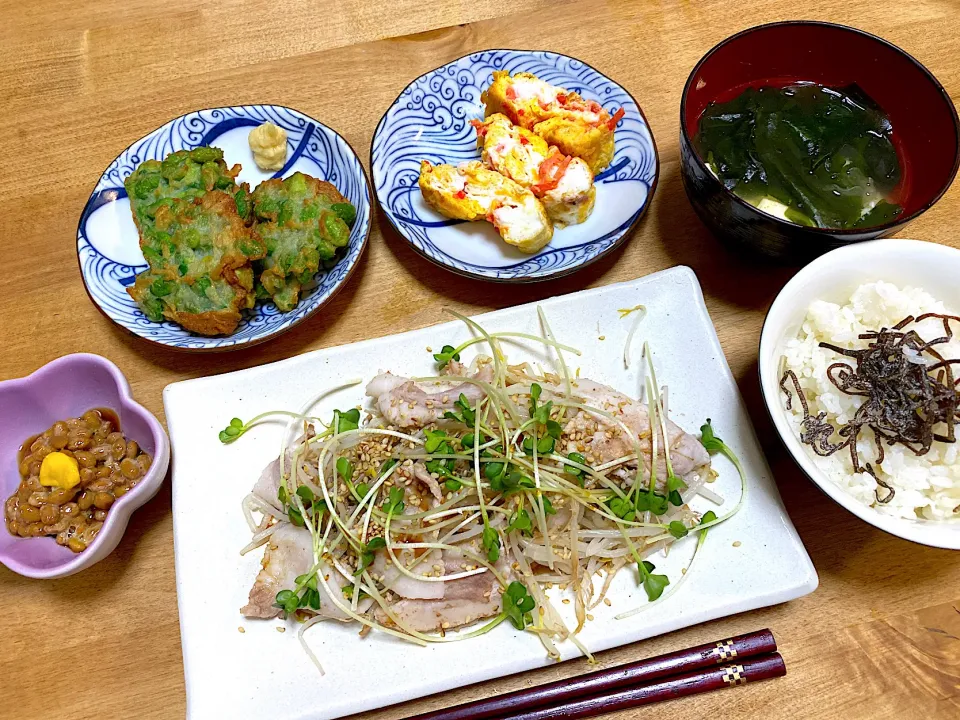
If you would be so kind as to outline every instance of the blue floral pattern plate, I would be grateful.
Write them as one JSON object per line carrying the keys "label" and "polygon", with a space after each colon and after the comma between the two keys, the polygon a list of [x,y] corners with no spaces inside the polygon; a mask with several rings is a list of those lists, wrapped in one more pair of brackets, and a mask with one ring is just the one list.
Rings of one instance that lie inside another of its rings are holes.
{"label": "blue floral pattern plate", "polygon": [[[372,141],[371,170],[377,198],[389,222],[421,255],[460,274],[502,282],[530,282],[561,276],[575,271],[605,255],[622,243],[648,207],[657,183],[659,167],[655,143],[649,127],[636,101],[625,89],[584,62],[562,54],[546,51],[486,50],[463,57],[422,75],[407,86],[381,119]],[[493,70],[524,71],[601,103],[611,113],[622,107],[626,113],[615,130],[616,152],[612,164],[596,176],[597,197],[594,211],[587,222],[557,230],[550,244],[532,257],[504,243],[492,226],[485,222],[468,223],[443,217],[424,203],[417,185],[421,160],[454,164],[479,159],[475,131],[468,122],[485,114],[479,95],[491,83]]]}
{"label": "blue floral pattern plate", "polygon": [[[272,105],[250,105],[199,110],[172,120],[127,148],[103,173],[81,215],[77,235],[77,248],[82,277],[91,299],[106,316],[125,329],[142,338],[165,346],[192,351],[221,351],[250,346],[279,335],[318,311],[345,284],[364,250],[370,230],[370,188],[362,165],[347,141],[327,126],[293,109]],[[318,272],[311,286],[306,286],[299,304],[289,313],[280,312],[273,303],[260,301],[253,310],[247,311],[233,335],[218,337],[198,336],[171,322],[156,323],[148,320],[125,290],[132,285],[137,274],[146,269],[123,181],[142,162],[149,159],[161,160],[173,151],[212,144],[222,149],[228,166],[238,163],[243,167],[237,181],[250,183],[251,188],[270,177],[285,177],[298,171],[332,183],[357,209],[357,218],[352,228],[347,255],[332,268]],[[286,164],[276,173],[261,171],[254,162],[247,138],[251,129],[268,120],[287,131],[288,148]]]}

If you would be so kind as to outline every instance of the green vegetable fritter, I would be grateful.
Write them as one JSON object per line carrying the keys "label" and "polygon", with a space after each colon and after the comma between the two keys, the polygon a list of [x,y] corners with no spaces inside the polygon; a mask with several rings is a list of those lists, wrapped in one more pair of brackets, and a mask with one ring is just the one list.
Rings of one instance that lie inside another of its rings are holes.
{"label": "green vegetable fritter", "polygon": [[131,205],[135,222],[142,236],[144,230],[152,226],[154,218],[159,207],[172,204],[177,200],[191,200],[201,197],[208,191],[219,190],[230,193],[236,200],[236,211],[247,222],[250,218],[249,190],[246,185],[238,186],[234,180],[240,169],[239,164],[229,169],[223,159],[223,150],[211,147],[199,147],[192,150],[184,150],[173,152],[162,161],[148,160],[139,165],[124,183]]}
{"label": "green vegetable fritter", "polygon": [[140,246],[149,267],[128,291],[151,321],[171,320],[191,331],[205,335],[230,334],[236,329],[242,309],[252,308],[258,297],[272,299],[281,311],[289,311],[298,304],[302,285],[310,281],[322,266],[330,267],[337,261],[339,249],[347,246],[356,210],[332,185],[297,172],[286,180],[268,179],[251,194],[247,185],[235,182],[241,166],[227,167],[220,148],[202,147],[170,153],[163,161],[149,160],[138,166],[124,182],[140,238]]}
{"label": "green vegetable fritter", "polygon": [[299,301],[301,287],[312,279],[321,266],[330,267],[338,260],[338,251],[348,245],[351,226],[356,217],[356,209],[330,184],[298,172],[283,180],[273,179],[261,183],[251,194],[257,233],[262,237],[266,247],[266,257],[262,260],[257,295],[271,298],[280,310],[285,312],[293,309]]}
{"label": "green vegetable fritter", "polygon": [[220,190],[210,190],[190,199],[179,198],[155,204],[148,222],[140,223],[141,249],[151,268],[138,276],[134,286],[127,291],[153,321],[171,320],[196,333],[210,335],[232,333],[240,320],[240,309],[253,307],[255,300],[252,261],[262,259],[266,253],[263,242],[238,214],[234,196]]}

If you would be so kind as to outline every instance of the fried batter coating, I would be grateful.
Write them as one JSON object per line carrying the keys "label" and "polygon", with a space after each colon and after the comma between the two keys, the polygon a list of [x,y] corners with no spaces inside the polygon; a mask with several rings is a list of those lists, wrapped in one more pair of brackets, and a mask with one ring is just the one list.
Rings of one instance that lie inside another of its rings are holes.
{"label": "fried batter coating", "polygon": [[249,220],[248,189],[246,185],[238,186],[234,180],[240,169],[239,165],[228,168],[223,159],[223,150],[212,147],[199,147],[192,150],[182,150],[171,153],[163,161],[151,160],[144,161],[125,180],[124,185],[131,203],[134,220],[142,237],[145,229],[151,227],[158,208],[163,205],[171,205],[174,200],[193,200],[212,190],[221,190],[235,196],[237,204],[236,210],[244,220]]}
{"label": "fried batter coating", "polygon": [[151,268],[140,274],[128,292],[140,306],[148,318],[154,321],[171,320],[196,333],[205,335],[228,334],[234,331],[240,319],[240,309],[252,307],[255,301],[252,261],[265,257],[265,245],[255,231],[246,224],[237,211],[236,198],[220,190],[210,190],[191,198],[165,198],[153,204],[150,215],[141,225],[141,249]]}
{"label": "fried batter coating", "polygon": [[281,311],[290,311],[298,304],[302,286],[311,281],[321,266],[330,267],[338,260],[338,251],[349,244],[350,228],[356,216],[356,209],[330,184],[298,172],[285,179],[271,179],[260,184],[251,195],[257,231],[265,243],[267,255],[260,264],[258,294],[272,299]]}

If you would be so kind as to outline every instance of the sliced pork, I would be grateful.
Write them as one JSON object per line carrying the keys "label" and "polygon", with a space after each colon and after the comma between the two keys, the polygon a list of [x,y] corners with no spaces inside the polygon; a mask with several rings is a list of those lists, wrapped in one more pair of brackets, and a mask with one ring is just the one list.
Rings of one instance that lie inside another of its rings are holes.
{"label": "sliced pork", "polygon": [[[453,409],[458,398],[462,394],[473,404],[483,396],[483,390],[476,385],[468,382],[445,388],[428,390],[412,380],[386,372],[377,376],[367,385],[366,392],[368,396],[372,397],[380,413],[388,424],[403,428],[421,428],[442,418],[446,411]],[[473,378],[480,381],[489,383],[493,376],[493,369],[488,365],[483,365]]]}

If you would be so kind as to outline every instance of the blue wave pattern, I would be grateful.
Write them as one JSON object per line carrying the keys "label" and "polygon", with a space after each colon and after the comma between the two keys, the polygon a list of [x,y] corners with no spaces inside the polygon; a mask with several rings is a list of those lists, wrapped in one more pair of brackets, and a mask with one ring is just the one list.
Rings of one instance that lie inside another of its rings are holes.
{"label": "blue wave pattern", "polygon": [[[292,327],[320,307],[343,284],[360,257],[370,226],[370,190],[361,163],[348,144],[334,131],[317,121],[289,108],[270,105],[253,105],[202,110],[176,118],[129,147],[103,173],[83,213],[77,239],[82,277],[93,300],[116,323],[139,336],[168,346],[190,349],[222,349],[258,341]],[[316,275],[312,285],[304,290],[300,303],[292,312],[282,313],[271,303],[260,302],[252,311],[246,311],[235,333],[227,337],[205,337],[196,335],[173,323],[155,323],[146,318],[126,292],[134,276],[146,267],[120,264],[102,255],[87,238],[86,220],[102,191],[123,187],[123,180],[145,159],[161,160],[172,151],[197,147],[205,141],[215,143],[221,132],[242,125],[258,125],[268,120],[285,129],[294,147],[319,167],[318,177],[333,184],[357,208],[357,218],[352,230],[347,254],[337,265]]]}
{"label": "blue wave pattern", "polygon": [[[584,63],[565,55],[544,51],[487,50],[461,58],[424,75],[409,85],[387,112],[376,129],[372,145],[372,174],[378,201],[398,231],[420,252],[440,263],[467,274],[498,280],[534,279],[568,271],[591,260],[617,245],[646,207],[659,166],[652,136],[634,100],[622,87]],[[598,193],[604,183],[643,182],[647,191],[629,221],[613,231],[572,248],[547,248],[530,259],[508,267],[491,267],[465,262],[442,251],[432,239],[434,230],[460,221],[438,222],[435,217],[418,217],[414,203],[421,160],[453,164],[478,159],[475,132],[468,122],[483,115],[480,93],[489,85],[494,70],[533,73],[547,82],[573,90],[602,104],[611,113],[622,106],[626,113],[615,131],[616,155],[610,167],[598,177]]]}

